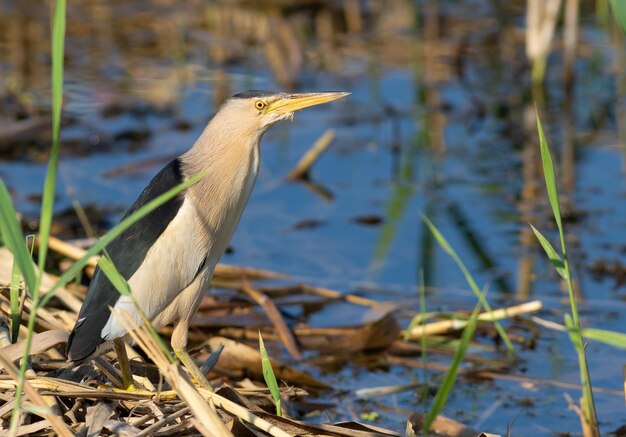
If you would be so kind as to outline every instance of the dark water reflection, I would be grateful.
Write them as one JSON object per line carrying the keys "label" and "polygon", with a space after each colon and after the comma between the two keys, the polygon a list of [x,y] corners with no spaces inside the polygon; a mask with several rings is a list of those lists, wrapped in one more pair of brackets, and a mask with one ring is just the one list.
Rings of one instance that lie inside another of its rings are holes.
{"label": "dark water reflection", "polygon": [[[353,94],[346,100],[298,114],[293,123],[273,128],[264,138],[262,167],[257,186],[225,261],[282,271],[304,281],[348,291],[362,290],[379,299],[404,301],[417,310],[416,283],[423,268],[429,290],[429,310],[471,309],[474,301],[461,273],[430,237],[419,216],[426,213],[441,229],[481,285],[488,285],[493,306],[538,298],[549,308],[540,316],[560,323],[568,304],[555,274],[534,242],[528,221],[555,237],[540,170],[533,101],[537,103],[557,161],[584,326],[625,331],[626,291],[612,279],[594,280],[589,268],[602,260],[624,262],[626,244],[623,160],[626,117],[624,36],[595,14],[594,3],[582,2],[580,43],[571,93],[565,90],[562,79],[562,55],[558,45],[550,59],[545,89],[532,91],[524,49],[524,2],[415,2],[395,0],[384,2],[264,2],[260,4],[204,1],[178,2],[71,2],[68,23],[64,148],[59,189],[59,210],[71,208],[69,192],[84,206],[97,205],[104,216],[91,218],[102,229],[113,224],[163,162],[189,148],[214,110],[228,95],[250,88],[293,90],[346,90]],[[46,2],[4,2],[0,7],[0,131],[0,175],[13,191],[18,208],[28,215],[36,215],[47,146],[49,14]],[[566,407],[563,392],[579,397],[577,390],[494,383],[459,383],[444,413],[471,425],[502,433],[522,410],[513,428],[523,435],[546,435],[560,431],[579,432],[579,420]],[[542,330],[536,351],[522,351],[517,373],[575,383],[579,377],[574,350],[563,333]],[[396,366],[381,371],[354,365],[323,377],[344,389],[413,383],[421,373]],[[307,148],[329,127],[338,135],[333,147],[314,168],[313,179],[332,195],[332,199],[282,179]],[[591,342],[588,350],[594,386],[620,390],[625,353]],[[378,410],[385,419],[380,423],[403,430],[407,412],[418,410],[418,392],[409,392],[363,404],[348,397],[357,411]],[[598,410],[604,433],[623,425],[623,398],[598,392]],[[5,133],[24,120],[42,120],[41,125],[10,136]],[[353,218],[367,214],[383,218],[379,226],[360,226]],[[297,230],[303,220],[321,221],[322,226]],[[348,406],[337,410],[350,418]]]}

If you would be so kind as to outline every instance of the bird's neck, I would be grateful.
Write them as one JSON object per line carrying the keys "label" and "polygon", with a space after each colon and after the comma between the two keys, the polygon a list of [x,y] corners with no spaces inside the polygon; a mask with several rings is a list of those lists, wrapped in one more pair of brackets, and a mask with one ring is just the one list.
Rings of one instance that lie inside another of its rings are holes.
{"label": "bird's neck", "polygon": [[212,233],[220,230],[226,221],[236,226],[245,207],[255,182],[259,166],[259,146],[262,134],[257,132],[247,132],[240,134],[241,126],[225,126],[221,123],[214,123],[215,119],[207,126],[192,148],[181,157],[184,176],[188,178],[203,171],[207,172],[206,176],[188,190],[194,205]]}

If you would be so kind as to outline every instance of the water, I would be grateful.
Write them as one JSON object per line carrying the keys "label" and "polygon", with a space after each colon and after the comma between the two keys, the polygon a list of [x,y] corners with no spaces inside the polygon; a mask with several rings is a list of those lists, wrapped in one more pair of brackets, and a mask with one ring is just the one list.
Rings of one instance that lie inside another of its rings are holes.
{"label": "water", "polygon": [[[452,3],[391,1],[386,7],[368,3],[359,23],[339,5],[277,9],[195,2],[182,5],[142,1],[143,8],[99,2],[70,5],[64,114],[71,123],[63,129],[64,146],[58,191],[58,211],[71,207],[68,188],[82,205],[104,208],[103,228],[114,223],[164,162],[188,149],[224,97],[246,89],[346,90],[352,93],[347,99],[298,113],[293,122],[272,127],[263,140],[260,178],[224,262],[286,272],[296,280],[401,303],[418,311],[417,285],[421,270],[428,281],[428,310],[472,310],[475,300],[458,268],[429,237],[420,215],[430,216],[462,258],[480,285],[489,288],[488,300],[497,307],[540,298],[546,308],[538,316],[561,324],[569,304],[548,261],[529,235],[530,221],[556,242],[540,168],[534,117],[535,100],[555,155],[567,220],[566,230],[580,292],[580,309],[583,326],[624,331],[626,308],[624,286],[591,277],[589,266],[601,259],[624,262],[626,238],[624,191],[624,38],[612,28],[599,25],[593,10],[583,4],[579,53],[575,65],[576,80],[569,96],[561,79],[562,54],[558,48],[550,58],[544,93],[531,92],[523,47],[524,2],[458,2]],[[564,392],[578,400],[579,390],[502,381],[470,382],[460,379],[443,413],[476,428],[504,434],[508,423],[518,435],[551,435],[557,432],[579,433],[579,420],[567,407]],[[0,70],[3,80],[2,120],[14,120],[10,83],[17,83],[36,108],[47,108],[47,11],[15,5],[2,7],[0,29]],[[339,371],[321,375],[325,381],[347,392],[332,415],[336,420],[351,418],[353,412],[378,411],[377,424],[403,431],[407,415],[420,409],[419,389],[368,401],[356,400],[351,392],[358,388],[411,383],[420,380],[422,371],[397,365],[373,367],[356,360]],[[509,373],[572,383],[580,381],[574,348],[563,333],[540,328],[535,350],[520,350],[520,360]],[[36,215],[46,158],[31,147],[0,163],[0,175],[13,192],[17,207],[28,216]],[[337,133],[333,146],[313,168],[312,179],[333,195],[330,200],[297,183],[286,183],[284,176],[316,139],[329,128]],[[625,352],[592,341],[587,348],[594,387],[622,390]],[[603,434],[624,424],[623,396],[597,392],[597,407]],[[329,309],[316,315],[316,323],[330,327],[343,323],[341,310]],[[155,162],[117,176],[108,173],[147,159]],[[381,225],[365,226],[354,221],[361,216],[381,217]],[[25,44],[16,23],[29,24]],[[315,220],[320,226],[299,229],[302,220]],[[440,375],[431,373],[433,387]]]}

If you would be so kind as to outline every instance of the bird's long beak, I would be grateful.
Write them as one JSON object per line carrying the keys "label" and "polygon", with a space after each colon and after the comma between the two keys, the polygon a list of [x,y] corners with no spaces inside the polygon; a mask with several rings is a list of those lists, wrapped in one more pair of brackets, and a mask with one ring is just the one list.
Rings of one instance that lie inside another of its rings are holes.
{"label": "bird's long beak", "polygon": [[283,97],[278,99],[270,104],[268,111],[280,114],[291,113],[308,107],[325,103],[342,98],[350,94],[347,92],[323,92],[319,93],[308,93],[288,94]]}

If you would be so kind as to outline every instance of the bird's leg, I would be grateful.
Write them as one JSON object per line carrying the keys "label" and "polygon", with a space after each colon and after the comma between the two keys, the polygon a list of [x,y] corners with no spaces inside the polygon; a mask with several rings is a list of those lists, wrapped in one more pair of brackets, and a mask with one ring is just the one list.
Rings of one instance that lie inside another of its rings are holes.
{"label": "bird's leg", "polygon": [[176,355],[195,381],[202,387],[208,390],[213,391],[213,389],[205,375],[201,372],[200,368],[196,365],[192,358],[187,351],[186,348],[174,349]]}
{"label": "bird's leg", "polygon": [[187,350],[188,322],[183,320],[176,325],[172,334],[171,340],[171,344],[176,355],[192,377],[194,378],[199,385],[208,390],[213,391],[213,389],[206,377],[192,359]]}
{"label": "bird's leg", "polygon": [[131,391],[135,390],[135,388],[129,361],[128,356],[126,352],[124,341],[120,338],[113,339],[114,347],[115,351],[118,357],[118,362],[120,367],[122,379],[123,387],[124,390]]}

